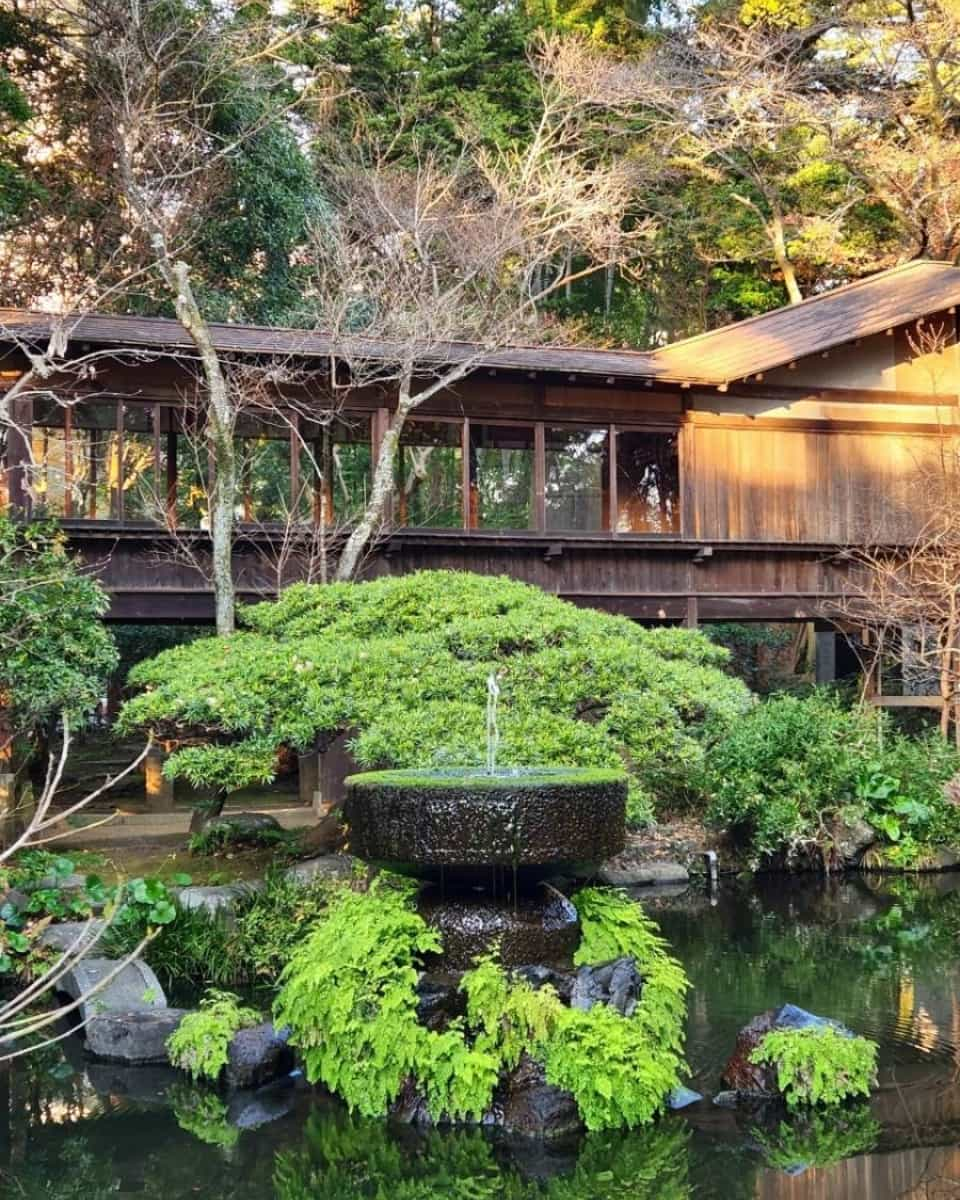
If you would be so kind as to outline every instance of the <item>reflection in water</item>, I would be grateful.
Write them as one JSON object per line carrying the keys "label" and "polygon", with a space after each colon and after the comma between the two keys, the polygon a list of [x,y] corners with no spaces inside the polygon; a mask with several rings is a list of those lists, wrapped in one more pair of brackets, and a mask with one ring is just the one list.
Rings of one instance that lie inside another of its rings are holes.
{"label": "reflection in water", "polygon": [[791,1118],[781,1110],[732,1111],[703,1102],[644,1131],[598,1134],[547,1145],[497,1137],[480,1130],[421,1131],[350,1118],[339,1104],[292,1081],[232,1097],[192,1086],[169,1068],[127,1068],[85,1062],[75,1045],[45,1052],[0,1075],[0,1194],[27,1200],[89,1200],[122,1196],[169,1200],[201,1196],[210,1200],[489,1200],[701,1200],[826,1200],[960,1197],[960,880],[940,877],[923,882],[776,880],[749,888],[725,883],[715,903],[695,890],[666,901],[647,901],[694,982],[689,1015],[688,1055],[697,1089],[712,1094],[739,1027],[751,1016],[786,1000],[837,1018],[881,1043],[880,1088],[869,1104]]}

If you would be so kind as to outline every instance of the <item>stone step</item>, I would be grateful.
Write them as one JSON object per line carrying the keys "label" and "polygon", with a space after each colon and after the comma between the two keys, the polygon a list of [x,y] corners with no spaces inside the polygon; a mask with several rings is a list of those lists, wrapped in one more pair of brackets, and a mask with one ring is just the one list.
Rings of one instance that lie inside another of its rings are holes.
{"label": "stone step", "polygon": [[104,1013],[144,1011],[166,1007],[166,998],[158,979],[150,967],[138,958],[128,963],[108,982],[103,983],[117,968],[116,960],[100,957],[88,957],[82,959],[58,981],[58,989],[74,1001],[86,994],[86,998],[77,1010],[84,1022]]}

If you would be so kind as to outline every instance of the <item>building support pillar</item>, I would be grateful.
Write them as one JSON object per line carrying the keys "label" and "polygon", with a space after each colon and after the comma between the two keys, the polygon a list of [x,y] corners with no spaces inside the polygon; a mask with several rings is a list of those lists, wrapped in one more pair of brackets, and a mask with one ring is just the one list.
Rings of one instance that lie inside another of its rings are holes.
{"label": "building support pillar", "polygon": [[175,783],[164,775],[163,768],[167,755],[160,746],[152,745],[148,751],[144,761],[145,791],[148,810],[154,812],[170,812],[175,806]]}
{"label": "building support pillar", "polygon": [[830,683],[834,682],[836,678],[836,641],[837,635],[835,631],[816,631],[815,666],[815,680],[817,684]]}

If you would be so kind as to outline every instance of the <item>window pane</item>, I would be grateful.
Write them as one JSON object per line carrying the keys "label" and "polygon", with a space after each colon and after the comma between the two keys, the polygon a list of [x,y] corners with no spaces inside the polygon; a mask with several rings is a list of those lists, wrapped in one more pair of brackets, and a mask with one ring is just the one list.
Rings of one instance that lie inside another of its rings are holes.
{"label": "window pane", "polygon": [[127,403],[123,407],[123,468],[121,478],[123,497],[123,515],[125,520],[140,521],[164,521],[166,482],[158,473],[155,453],[154,408],[150,405]]}
{"label": "window pane", "polygon": [[367,505],[372,473],[371,424],[368,416],[345,414],[326,424],[302,424],[299,459],[298,510],[304,519],[320,520],[322,510],[328,525],[348,524],[358,519]]}
{"label": "window pane", "polygon": [[119,516],[119,442],[116,431],[117,407],[115,403],[101,404],[85,403],[75,405],[71,411],[72,443],[71,447],[73,516],[89,519],[104,519]]}
{"label": "window pane", "polygon": [[235,512],[238,519],[247,522],[282,522],[288,519],[290,512],[290,443],[288,434],[278,436],[239,437],[235,439],[236,455],[237,497]]}
{"label": "window pane", "polygon": [[55,404],[47,411],[38,411],[41,406],[36,404],[31,436],[32,464],[29,469],[27,483],[32,500],[34,515],[64,516],[66,511],[66,475],[67,449],[64,425],[64,410]]}
{"label": "window pane", "polygon": [[398,524],[411,527],[463,528],[462,493],[462,428],[458,423],[408,420],[401,435],[398,462],[397,508]]}
{"label": "window pane", "polygon": [[530,529],[535,527],[534,486],[534,433],[531,427],[484,425],[470,425],[471,489],[471,527],[502,529]]}
{"label": "window pane", "polygon": [[545,433],[545,490],[546,526],[547,530],[580,531],[596,531],[609,528],[608,453],[608,431],[604,429],[580,429],[546,428]]}
{"label": "window pane", "polygon": [[162,407],[160,414],[160,447],[159,482],[173,511],[166,516],[180,528],[209,528],[209,509],[207,483],[209,468],[208,449],[204,430],[197,413]]}
{"label": "window pane", "polygon": [[678,445],[676,434],[629,431],[620,431],[617,435],[617,485],[618,515],[617,528],[619,532],[675,533],[680,531]]}

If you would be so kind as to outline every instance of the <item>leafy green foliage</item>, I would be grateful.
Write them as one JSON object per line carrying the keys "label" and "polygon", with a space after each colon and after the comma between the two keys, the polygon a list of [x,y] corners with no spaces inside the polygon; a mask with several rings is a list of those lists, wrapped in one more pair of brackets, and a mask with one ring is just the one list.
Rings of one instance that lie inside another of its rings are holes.
{"label": "leafy green foliage", "polygon": [[822,1168],[832,1166],[846,1158],[868,1153],[875,1147],[880,1135],[881,1127],[865,1103],[839,1112],[811,1110],[786,1122],[780,1122],[775,1131],[753,1128],[752,1136],[762,1149],[768,1166],[795,1173],[798,1168],[813,1167]]}
{"label": "leafy green foliage", "polygon": [[355,1200],[359,1195],[397,1200],[621,1200],[625,1195],[644,1200],[687,1200],[689,1194],[687,1140],[690,1132],[682,1122],[663,1122],[635,1132],[629,1138],[591,1133],[583,1137],[573,1170],[545,1178],[531,1177],[497,1155],[495,1143],[479,1129],[422,1130],[414,1141],[401,1137],[386,1123],[363,1121],[345,1113],[311,1113],[298,1146],[278,1152],[273,1179],[276,1200]]}
{"label": "leafy green foliage", "polygon": [[341,891],[284,972],[274,1011],[275,1022],[290,1027],[310,1082],[321,1082],[364,1116],[385,1113],[409,1076],[423,1092],[435,1120],[445,1116],[479,1118],[488,1107],[502,1072],[515,1066],[524,1050],[545,1062],[548,1081],[572,1091],[588,1129],[641,1125],[661,1110],[682,1069],[685,975],[667,953],[654,927],[629,899],[590,889],[583,891],[585,941],[591,952],[615,948],[611,958],[633,953],[646,980],[640,1004],[629,1019],[602,1005],[585,1012],[565,1007],[550,986],[535,991],[527,981],[509,978],[493,956],[481,957],[460,983],[467,998],[467,1013],[440,1032],[430,1031],[417,1021],[418,956],[440,949],[439,936],[411,909],[412,884],[380,875],[367,893]]}
{"label": "leafy green foliage", "polygon": [[266,827],[254,829],[242,829],[225,821],[211,824],[189,836],[188,847],[190,853],[200,855],[211,855],[236,846],[275,847],[293,856],[301,844],[302,834],[300,830]]}
{"label": "leafy green foliage", "polygon": [[830,1026],[791,1030],[775,1030],[767,1034],[750,1056],[751,1063],[775,1065],[779,1087],[789,1108],[822,1105],[835,1105],[853,1096],[868,1096],[876,1080],[877,1043],[865,1038],[848,1036]]}
{"label": "leafy green foliage", "polygon": [[439,937],[410,907],[412,885],[376,878],[368,894],[343,891],[329,907],[328,913],[296,951],[281,978],[281,989],[274,1007],[275,1023],[292,1029],[291,1043],[298,1048],[308,1080],[322,1083],[343,1098],[351,1109],[368,1116],[382,1115],[395,1098],[406,1075],[416,1074],[424,1036],[416,1017],[416,955],[440,949]]}
{"label": "leafy green foliage", "polygon": [[83,573],[65,548],[65,536],[53,526],[42,524],[19,525],[0,514],[0,698],[11,711],[15,727],[26,734],[50,716],[61,711],[76,719],[95,705],[104,691],[107,677],[117,664],[117,653],[111,636],[101,621],[110,601],[98,581]]}
{"label": "leafy green foliage", "polygon": [[783,666],[777,664],[777,657],[785,652],[793,640],[793,632],[789,626],[760,623],[717,622],[706,626],[707,635],[714,641],[728,650],[731,656],[730,669],[747,683],[753,692],[767,692],[772,691],[771,682],[785,687]]}
{"label": "leafy green foliage", "polygon": [[124,706],[120,726],[207,737],[212,744],[186,747],[171,756],[165,769],[196,784],[228,789],[272,778],[280,746],[303,748],[348,729],[357,731],[350,746],[364,768],[476,766],[484,761],[486,678],[493,671],[501,672],[501,763],[512,766],[572,766],[628,769],[632,817],[650,819],[654,795],[667,803],[683,796],[705,761],[707,749],[750,705],[745,686],[722,671],[728,655],[702,635],[688,630],[646,630],[625,619],[578,608],[519,582],[452,572],[425,572],[360,584],[294,585],[278,601],[245,610],[246,631],[230,638],[202,639],[134,667],[130,680],[145,690]]}
{"label": "leafy green foliage", "polygon": [[176,913],[165,884],[157,879],[136,879],[108,886],[98,875],[88,874],[80,888],[64,888],[67,878],[75,874],[78,865],[75,858],[38,849],[20,852],[0,873],[0,889],[10,887],[26,892],[26,902],[20,906],[7,899],[0,907],[0,973],[29,974],[55,956],[55,951],[38,945],[38,939],[51,920],[85,920],[92,916],[96,908],[102,908],[109,916],[119,907],[118,922],[130,920],[138,934],[130,945],[130,950],[145,936],[172,922]]}
{"label": "leafy green foliage", "polygon": [[894,731],[884,715],[846,706],[834,693],[821,689],[804,698],[778,695],[758,705],[713,747],[705,772],[705,789],[710,799],[707,816],[715,823],[736,829],[756,858],[781,852],[789,857],[807,850],[830,856],[835,822],[857,816],[865,817],[883,837],[912,851],[916,846],[954,841],[960,836],[960,810],[945,798],[942,785],[960,769],[960,754],[937,737],[913,739]]}
{"label": "leafy green foliage", "polygon": [[[262,889],[237,898],[232,910],[232,920],[227,922],[203,909],[176,909],[176,920],[149,943],[143,957],[164,981],[214,985],[218,987],[273,983],[289,962],[292,953],[325,910],[332,885],[323,881],[305,886],[286,878],[281,871],[268,872]],[[107,935],[106,946],[115,955],[129,952],[141,939],[145,930],[142,912],[124,909]]]}
{"label": "leafy green foliage", "polygon": [[169,1095],[175,1119],[180,1127],[206,1144],[226,1148],[234,1146],[239,1139],[240,1129],[228,1122],[226,1102],[213,1091],[185,1084],[177,1083],[172,1086]]}
{"label": "leafy green foliage", "polygon": [[186,1014],[167,1042],[171,1064],[188,1072],[193,1079],[217,1080],[228,1059],[228,1047],[233,1035],[241,1029],[260,1023],[260,1015],[255,1010],[242,1006],[237,996],[231,993],[212,989],[201,999],[199,1009]]}
{"label": "leafy green foliage", "polygon": [[644,980],[640,1003],[628,1020],[606,1006],[596,1006],[587,1012],[567,1009],[554,1039],[546,1045],[547,1080],[573,1092],[588,1129],[640,1125],[662,1109],[666,1096],[678,1083],[684,1068],[683,1039],[688,981],[680,964],[668,954],[666,945],[657,928],[634,900],[612,889],[585,888],[571,897],[581,918],[582,940],[574,959],[577,965],[602,962],[625,956],[634,957]]}

